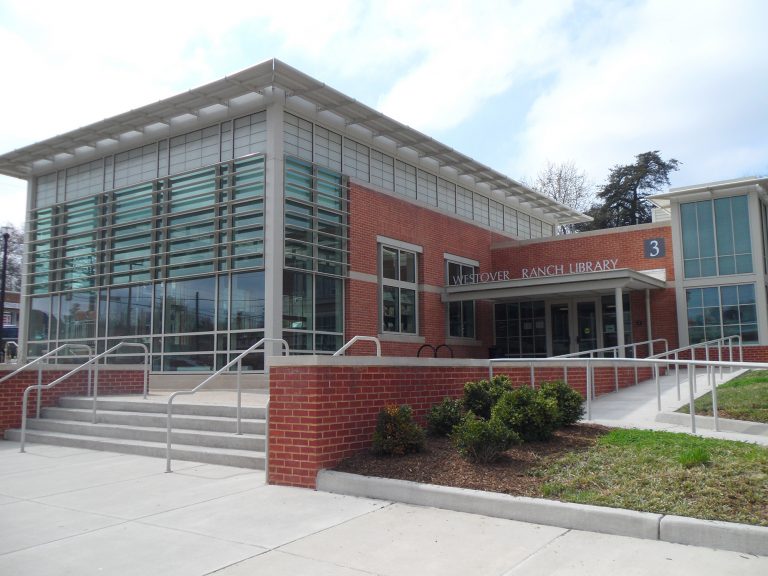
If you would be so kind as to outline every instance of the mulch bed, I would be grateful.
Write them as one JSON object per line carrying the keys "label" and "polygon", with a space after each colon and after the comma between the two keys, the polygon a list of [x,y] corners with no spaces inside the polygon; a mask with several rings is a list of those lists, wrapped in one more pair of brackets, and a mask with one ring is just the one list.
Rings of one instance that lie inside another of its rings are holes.
{"label": "mulch bed", "polygon": [[545,465],[549,461],[567,453],[586,450],[595,444],[598,437],[607,433],[611,429],[598,425],[578,424],[558,430],[550,441],[526,443],[512,448],[503,454],[499,460],[491,464],[483,465],[470,462],[461,457],[449,439],[427,436],[425,451],[400,457],[376,456],[369,452],[360,453],[341,462],[334,470],[369,476],[407,480],[416,482],[497,492],[513,495],[537,497],[541,495],[540,487],[547,479],[534,474],[535,470]]}

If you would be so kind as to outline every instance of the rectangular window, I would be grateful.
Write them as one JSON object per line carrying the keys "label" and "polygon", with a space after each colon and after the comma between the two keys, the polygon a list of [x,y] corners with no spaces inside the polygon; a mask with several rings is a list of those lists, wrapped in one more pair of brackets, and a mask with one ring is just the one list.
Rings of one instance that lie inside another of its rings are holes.
{"label": "rectangular window", "polygon": [[357,179],[367,182],[369,181],[369,148],[361,144],[349,139],[345,139],[343,151],[343,172]]}
{"label": "rectangular window", "polygon": [[479,194],[474,194],[473,196],[474,220],[483,224],[489,224],[489,199]]}
{"label": "rectangular window", "polygon": [[394,191],[394,159],[391,157],[376,150],[371,150],[370,163],[370,182],[375,185],[379,186],[385,190]]}
{"label": "rectangular window", "polygon": [[758,339],[755,293],[754,283],[735,285],[686,289],[686,296],[688,332],[691,345],[728,336],[741,335],[743,343],[756,343]]}
{"label": "rectangular window", "polygon": [[544,301],[501,303],[495,305],[495,357],[543,357],[547,355],[546,344],[546,314]]}
{"label": "rectangular window", "polygon": [[[448,333],[450,337],[465,338],[475,338],[475,301],[462,301],[460,302],[450,302],[448,306]],[[454,262],[446,261],[447,285],[459,285],[467,283],[467,277],[474,275],[478,271],[475,266]]]}
{"label": "rectangular window", "polygon": [[417,186],[416,169],[413,167],[398,160],[395,163],[395,192],[404,196],[415,199],[417,198]]}
{"label": "rectangular window", "polygon": [[694,278],[749,273],[753,271],[748,209],[748,197],[744,195],[680,204],[680,211],[683,251],[684,273],[686,278]]}
{"label": "rectangular window", "polygon": [[437,205],[437,179],[436,177],[421,170],[418,170],[417,193],[417,199],[431,205]]}
{"label": "rectangular window", "polygon": [[473,214],[473,197],[472,192],[460,187],[456,187],[456,213],[460,216],[462,216],[472,220]]}
{"label": "rectangular window", "polygon": [[381,246],[380,256],[381,276],[381,332],[412,334],[417,334],[417,301],[418,289],[417,256],[415,252],[387,246]]}
{"label": "rectangular window", "polygon": [[456,213],[456,186],[452,183],[438,178],[438,207],[451,213]]}

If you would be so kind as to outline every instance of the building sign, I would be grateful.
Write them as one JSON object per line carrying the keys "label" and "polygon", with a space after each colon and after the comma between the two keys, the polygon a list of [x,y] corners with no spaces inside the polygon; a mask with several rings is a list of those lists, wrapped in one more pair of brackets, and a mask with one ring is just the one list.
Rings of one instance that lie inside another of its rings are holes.
{"label": "building sign", "polygon": [[655,238],[653,239],[648,239],[644,240],[644,254],[645,258],[660,258],[665,256],[665,238]]}
{"label": "building sign", "polygon": [[521,278],[524,279],[575,274],[613,270],[617,269],[618,259],[603,259],[601,260],[587,261],[564,264],[551,264],[544,266],[536,266],[528,268],[522,268],[521,273]]}
{"label": "building sign", "polygon": [[451,281],[452,285],[461,285],[483,283],[510,280],[509,270],[502,271],[479,273],[452,276]]}

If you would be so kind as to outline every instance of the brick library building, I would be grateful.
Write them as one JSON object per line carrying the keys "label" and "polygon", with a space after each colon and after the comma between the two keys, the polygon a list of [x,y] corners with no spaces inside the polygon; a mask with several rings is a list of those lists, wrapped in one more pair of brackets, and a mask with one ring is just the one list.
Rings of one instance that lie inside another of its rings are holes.
{"label": "brick library building", "polygon": [[[212,372],[263,337],[287,340],[292,354],[331,354],[355,335],[378,337],[384,356],[478,358],[548,357],[664,338],[672,348],[732,335],[741,336],[746,359],[768,361],[768,179],[751,178],[677,188],[654,197],[654,223],[571,235],[555,235],[559,227],[589,219],[459,152],[368,107],[275,59],[212,83],[0,156],[0,173],[28,181],[26,248],[19,337],[22,356],[31,359],[63,343],[85,343],[101,351],[122,340],[149,346],[153,373]],[[264,354],[253,354],[248,368],[264,370]],[[370,354],[372,349],[360,344],[346,354]],[[267,346],[267,357],[280,349]]]}

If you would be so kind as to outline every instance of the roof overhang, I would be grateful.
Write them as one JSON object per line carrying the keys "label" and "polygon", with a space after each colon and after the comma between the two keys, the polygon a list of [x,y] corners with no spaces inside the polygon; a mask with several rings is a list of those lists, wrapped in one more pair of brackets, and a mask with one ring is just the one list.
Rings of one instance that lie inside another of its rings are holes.
{"label": "roof overhang", "polygon": [[716,193],[729,190],[750,189],[756,189],[764,193],[768,193],[768,178],[764,177],[749,177],[743,178],[719,181],[694,185],[680,187],[670,188],[668,192],[654,195],[649,197],[649,200],[661,208],[669,208],[671,202],[675,199],[691,195],[697,195],[707,193]]}
{"label": "roof overhang", "polygon": [[471,300],[498,300],[531,299],[564,297],[613,294],[616,288],[624,290],[639,290],[662,289],[667,287],[666,281],[644,273],[629,269],[618,269],[605,271],[532,278],[507,280],[477,284],[453,286],[446,287],[442,297],[443,302]]}
{"label": "roof overhang", "polygon": [[276,59],[272,59],[198,88],[31,145],[0,155],[0,174],[26,179],[33,176],[93,159],[117,149],[133,147],[177,133],[190,123],[212,121],[238,111],[264,105],[276,96],[275,88],[283,92],[286,104],[297,101],[310,105],[317,114],[337,118],[342,125],[366,132],[371,141],[400,151],[405,149],[420,160],[425,159],[440,168],[446,168],[481,189],[532,210],[540,210],[544,215],[560,224],[568,224],[589,221],[589,217],[559,203],[443,144],[347,96]]}

